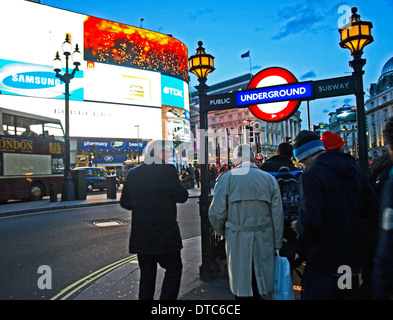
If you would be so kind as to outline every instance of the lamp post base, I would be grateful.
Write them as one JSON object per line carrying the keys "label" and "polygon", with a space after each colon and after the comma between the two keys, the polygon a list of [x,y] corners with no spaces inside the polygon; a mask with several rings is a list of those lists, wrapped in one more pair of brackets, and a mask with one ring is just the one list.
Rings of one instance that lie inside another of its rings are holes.
{"label": "lamp post base", "polygon": [[200,279],[206,280],[213,279],[217,277],[217,266],[213,260],[213,247],[214,243],[213,232],[208,216],[208,212],[210,204],[212,200],[212,196],[210,195],[207,197],[200,196],[199,201],[200,210],[201,232],[201,238],[202,260],[202,264],[200,267]]}
{"label": "lamp post base", "polygon": [[76,199],[75,194],[75,190],[74,183],[71,176],[68,176],[64,178],[62,188],[62,201],[72,201]]}

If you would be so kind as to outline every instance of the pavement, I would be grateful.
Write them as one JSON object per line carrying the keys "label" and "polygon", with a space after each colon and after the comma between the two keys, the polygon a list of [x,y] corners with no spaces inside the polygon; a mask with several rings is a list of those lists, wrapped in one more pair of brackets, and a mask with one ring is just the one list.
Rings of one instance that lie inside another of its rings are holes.
{"label": "pavement", "polygon": [[[97,271],[97,276],[90,275],[65,289],[51,300],[138,300],[139,280],[140,274],[136,255],[135,255],[109,266],[101,272],[101,270]],[[199,268],[201,265],[201,236],[196,238],[184,240],[182,252],[183,270],[180,290],[178,300],[234,300],[234,297],[230,291],[229,287],[228,278],[225,274],[210,280],[202,280],[199,275]],[[116,199],[109,199],[106,193],[96,194],[88,194],[85,200],[62,201],[59,194],[57,202],[51,202],[48,196],[41,201],[25,202],[10,202],[6,204],[0,205],[0,217],[5,217],[31,213],[50,211],[71,208],[103,205],[118,204],[120,199],[121,190],[117,190]],[[159,299],[161,287],[165,270],[159,267],[157,275],[155,299]],[[189,189],[189,198],[197,198],[200,194],[200,189]]]}

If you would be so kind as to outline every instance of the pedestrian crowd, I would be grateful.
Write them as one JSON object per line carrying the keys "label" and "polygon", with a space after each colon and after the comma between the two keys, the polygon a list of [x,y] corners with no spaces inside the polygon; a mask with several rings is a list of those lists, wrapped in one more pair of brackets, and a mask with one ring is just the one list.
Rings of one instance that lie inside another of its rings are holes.
{"label": "pedestrian crowd", "polygon": [[[260,299],[272,299],[274,289],[274,257],[277,253],[288,258],[292,271],[302,262],[305,266],[302,281],[302,300],[336,300],[393,299],[393,117],[387,123],[384,132],[388,153],[373,166],[369,177],[360,169],[355,158],[344,152],[344,140],[339,136],[327,130],[320,139],[316,132],[303,130],[294,138],[294,144],[284,143],[279,145],[276,155],[267,160],[258,168],[254,165],[255,157],[250,145],[242,145],[234,150],[236,168],[218,177],[214,191],[214,197],[209,210],[210,221],[216,233],[225,236],[229,279],[231,291],[237,298]],[[284,181],[288,186],[291,179],[298,181],[289,189],[283,189]],[[298,202],[296,210],[292,211],[294,202]],[[289,197],[291,191],[297,197]]]}
{"label": "pedestrian crowd", "polygon": [[[215,189],[208,215],[210,222],[216,235],[224,239],[230,289],[236,299],[273,299],[275,288],[275,266],[278,256],[287,257],[292,275],[300,265],[306,266],[301,274],[302,300],[330,300],[393,299],[393,117],[387,123],[383,132],[388,152],[371,167],[370,177],[362,171],[354,157],[344,152],[344,139],[328,130],[320,137],[313,131],[301,130],[292,143],[284,142],[279,145],[276,154],[258,166],[253,149],[248,143],[237,146],[233,152],[234,167],[210,165],[209,172],[210,187]],[[197,165],[185,165],[178,173],[173,165],[158,166],[143,164],[129,171],[124,186],[120,204],[125,208],[132,210],[132,224],[130,240],[130,253],[137,253],[141,270],[140,299],[151,299],[154,291],[157,263],[166,269],[161,299],[177,299],[182,267],[180,256],[181,240],[176,218],[176,203],[186,202],[188,195],[187,189],[200,187],[200,172]],[[170,154],[170,150],[166,150],[163,141],[147,145],[147,154],[155,155],[160,143],[164,151],[158,154],[160,164],[166,163],[165,153]]]}

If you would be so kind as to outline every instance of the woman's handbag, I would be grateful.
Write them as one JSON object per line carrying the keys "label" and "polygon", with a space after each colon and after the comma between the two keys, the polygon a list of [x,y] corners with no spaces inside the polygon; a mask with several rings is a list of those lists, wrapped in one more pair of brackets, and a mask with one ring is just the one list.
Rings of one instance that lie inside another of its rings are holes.
{"label": "woman's handbag", "polygon": [[292,280],[291,273],[290,265],[288,259],[280,256],[277,249],[277,254],[275,258],[275,278],[274,287],[273,300],[294,300],[294,296]]}

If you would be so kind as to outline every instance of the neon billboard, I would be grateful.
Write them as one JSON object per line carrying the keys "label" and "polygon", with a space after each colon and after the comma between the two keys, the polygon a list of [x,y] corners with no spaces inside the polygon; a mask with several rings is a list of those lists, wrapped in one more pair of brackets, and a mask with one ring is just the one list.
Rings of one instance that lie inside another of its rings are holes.
{"label": "neon billboard", "polygon": [[188,54],[186,46],[178,40],[170,36],[147,30],[90,16],[87,16],[84,22],[84,60],[112,64],[154,71],[181,79],[188,82]]}

